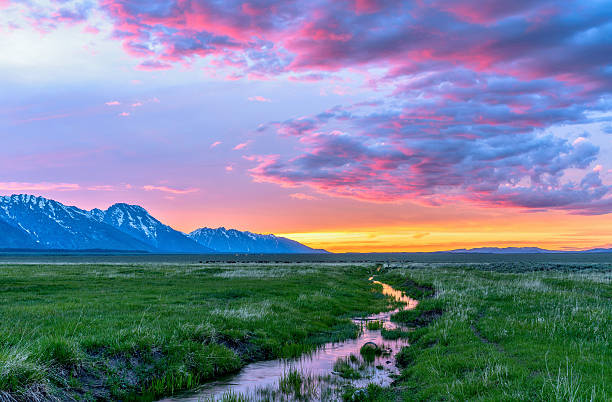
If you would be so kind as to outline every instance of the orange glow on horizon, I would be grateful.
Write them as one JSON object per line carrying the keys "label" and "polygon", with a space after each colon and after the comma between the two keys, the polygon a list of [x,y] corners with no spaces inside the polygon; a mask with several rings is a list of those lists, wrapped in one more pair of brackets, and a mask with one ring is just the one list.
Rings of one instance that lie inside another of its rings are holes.
{"label": "orange glow on horizon", "polygon": [[[229,196],[219,195],[203,204],[195,197],[198,193],[184,195],[172,200],[146,193],[131,193],[120,196],[111,192],[103,194],[106,198],[97,193],[95,200],[89,196],[81,198],[72,194],[58,193],[55,198],[68,205],[76,205],[83,208],[105,207],[119,200],[143,206],[154,216],[173,228],[188,233],[200,227],[223,227],[263,234],[271,233],[292,239],[314,248],[321,248],[334,252],[426,252],[479,247],[536,247],[559,250],[581,250],[600,247],[612,247],[612,215],[574,215],[561,211],[528,212],[510,208],[485,208],[461,202],[455,204],[431,207],[410,203],[378,204],[338,198],[327,198],[314,201],[296,199],[282,193],[275,194],[257,193],[254,197],[246,191]],[[246,206],[243,200],[248,198],[249,202]],[[273,203],[266,197],[273,197]]]}
{"label": "orange glow on horizon", "polygon": [[528,214],[515,211],[497,216],[473,217],[469,224],[459,219],[441,223],[416,223],[412,225],[385,226],[374,228],[363,228],[279,233],[279,235],[298,241],[314,248],[322,248],[332,252],[427,252],[480,247],[538,247],[546,249],[574,251],[596,248],[612,248],[612,227],[608,216],[581,216],[555,212],[537,214]]}
{"label": "orange glow on horizon", "polygon": [[356,232],[322,232],[300,233],[285,233],[279,235],[299,242],[313,248],[321,248],[333,252],[428,252],[449,250],[465,248],[492,247],[537,247],[554,250],[576,251],[601,247],[612,247],[612,242],[606,243],[601,241],[602,237],[595,235],[579,238],[574,238],[570,235],[552,233],[482,232],[437,232],[391,231],[387,228],[378,231]]}

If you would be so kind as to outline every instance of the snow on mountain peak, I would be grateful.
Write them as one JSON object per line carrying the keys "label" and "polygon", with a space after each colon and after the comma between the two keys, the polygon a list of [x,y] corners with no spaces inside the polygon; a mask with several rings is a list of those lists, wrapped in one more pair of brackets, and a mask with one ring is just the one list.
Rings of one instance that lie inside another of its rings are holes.
{"label": "snow on mountain peak", "polygon": [[0,241],[0,248],[76,250],[94,249],[109,250],[133,250],[178,253],[243,252],[250,253],[299,253],[318,252],[292,240],[272,235],[263,235],[221,227],[216,229],[202,228],[187,235],[177,231],[159,221],[141,206],[119,203],[112,205],[107,210],[93,209],[89,211],[38,196],[23,194],[0,196]]}
{"label": "snow on mountain peak", "polygon": [[247,231],[241,231],[234,229],[227,229],[223,226],[216,229],[204,227],[191,232],[188,236],[203,245],[221,252],[263,253],[306,253],[321,252],[318,250],[314,250],[306,246],[292,240],[268,234],[258,234]]}

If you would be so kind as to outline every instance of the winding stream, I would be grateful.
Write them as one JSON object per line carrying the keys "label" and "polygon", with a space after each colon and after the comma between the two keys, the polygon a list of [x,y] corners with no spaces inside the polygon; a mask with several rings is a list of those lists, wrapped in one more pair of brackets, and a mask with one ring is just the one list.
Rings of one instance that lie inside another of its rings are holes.
{"label": "winding stream", "polygon": [[382,322],[383,327],[390,330],[398,328],[397,324],[391,321],[391,315],[402,309],[414,309],[419,301],[410,298],[388,285],[374,280],[370,277],[371,282],[382,286],[384,294],[404,304],[402,308],[371,315],[364,318],[354,318],[353,322],[361,326],[362,330],[356,339],[349,339],[345,341],[325,344],[315,351],[294,359],[281,359],[256,362],[249,364],[242,368],[240,372],[202,385],[198,389],[187,394],[162,400],[166,402],[195,402],[205,400],[215,400],[230,392],[240,394],[254,394],[256,390],[277,385],[284,374],[293,370],[313,376],[327,376],[333,372],[335,363],[339,358],[346,357],[352,354],[359,355],[361,347],[368,342],[372,342],[379,346],[383,345],[388,352],[383,355],[376,356],[370,364],[368,375],[358,380],[351,380],[352,386],[359,387],[372,383],[387,387],[392,381],[392,374],[397,374],[394,355],[408,342],[404,339],[390,340],[383,340],[380,329],[373,330],[367,329],[365,324],[369,321],[378,321]]}

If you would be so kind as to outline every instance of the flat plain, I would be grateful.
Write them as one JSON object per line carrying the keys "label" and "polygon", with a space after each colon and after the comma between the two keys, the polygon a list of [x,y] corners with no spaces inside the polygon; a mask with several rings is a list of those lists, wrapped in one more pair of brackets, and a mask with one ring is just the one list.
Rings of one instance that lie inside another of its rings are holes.
{"label": "flat plain", "polygon": [[[579,400],[607,401],[612,399],[612,264],[599,255],[592,261],[565,262],[538,256],[536,260],[516,256],[513,260],[461,262],[406,261],[383,264],[371,262],[320,263],[297,261],[293,263],[177,261],[71,261],[67,264],[45,261],[8,261],[0,265],[0,400],[155,400],[237,371],[249,362],[305,354],[323,343],[355,337],[359,331],[350,318],[389,310],[395,303],[380,293],[380,286],[367,281],[371,275],[421,301],[416,310],[400,312],[392,318],[412,329],[386,337],[403,336],[411,342],[396,357],[401,372],[391,387],[344,388],[340,394],[346,400]],[[286,394],[284,399],[312,399],[312,395]],[[249,397],[232,395],[226,400],[241,400]]]}

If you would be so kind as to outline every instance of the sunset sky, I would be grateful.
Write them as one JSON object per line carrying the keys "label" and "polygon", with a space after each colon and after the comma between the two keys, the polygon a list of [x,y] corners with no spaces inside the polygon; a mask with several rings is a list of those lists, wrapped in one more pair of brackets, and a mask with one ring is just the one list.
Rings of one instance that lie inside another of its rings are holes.
{"label": "sunset sky", "polygon": [[253,0],[249,1],[157,0],[0,0],[0,194],[30,193],[89,209],[121,202],[140,204],[159,219],[181,231],[220,226],[281,235],[332,251],[426,251],[485,246],[536,246],[559,249],[580,249],[612,245],[612,1],[368,0]]}

